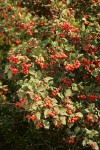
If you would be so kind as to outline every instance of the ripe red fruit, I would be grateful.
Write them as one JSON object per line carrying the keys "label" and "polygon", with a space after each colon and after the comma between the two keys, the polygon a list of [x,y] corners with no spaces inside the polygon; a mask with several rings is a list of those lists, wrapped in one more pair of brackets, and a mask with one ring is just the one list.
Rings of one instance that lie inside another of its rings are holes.
{"label": "ripe red fruit", "polygon": [[75,142],[74,139],[70,139],[69,138],[68,143],[74,143]]}
{"label": "ripe red fruit", "polygon": [[91,23],[89,21],[85,21],[84,23],[85,25],[89,25]]}
{"label": "ripe red fruit", "polygon": [[91,147],[94,148],[95,146],[94,142],[93,144],[92,142]]}
{"label": "ripe red fruit", "polygon": [[93,120],[93,117],[91,115],[87,115],[87,120],[89,121]]}

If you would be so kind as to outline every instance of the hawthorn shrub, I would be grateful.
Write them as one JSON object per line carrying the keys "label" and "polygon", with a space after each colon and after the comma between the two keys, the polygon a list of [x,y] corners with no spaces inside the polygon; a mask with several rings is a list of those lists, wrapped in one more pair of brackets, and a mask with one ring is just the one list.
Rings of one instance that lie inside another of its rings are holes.
{"label": "hawthorn shrub", "polygon": [[[100,126],[99,122],[100,116],[100,47],[99,45],[100,27],[99,0],[34,0],[20,1],[0,0],[1,30],[0,31],[1,43],[8,45],[10,47],[8,52],[4,71],[1,76],[2,76],[7,80],[10,93],[10,100],[8,95],[8,100],[4,103],[11,102],[19,111],[22,110],[26,112],[23,116],[26,120],[31,121],[36,131],[42,131],[42,140],[44,140],[48,149],[65,149],[65,148],[74,150],[79,149],[92,149],[99,150],[100,144],[100,134],[99,136]],[[15,90],[12,92],[12,87]]]}

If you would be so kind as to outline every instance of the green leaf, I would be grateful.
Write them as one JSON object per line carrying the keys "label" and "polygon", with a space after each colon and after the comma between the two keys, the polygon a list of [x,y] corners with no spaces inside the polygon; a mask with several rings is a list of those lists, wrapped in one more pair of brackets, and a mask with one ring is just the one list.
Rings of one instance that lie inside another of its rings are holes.
{"label": "green leaf", "polygon": [[97,150],[99,150],[99,147],[97,143],[96,142],[94,143],[95,145],[94,149]]}
{"label": "green leaf", "polygon": [[47,118],[48,117],[48,113],[50,110],[49,109],[45,109],[44,112],[44,117]]}
{"label": "green leaf", "polygon": [[12,73],[9,69],[8,74],[8,78],[9,80],[12,76]]}
{"label": "green leaf", "polygon": [[48,95],[48,91],[47,90],[43,90],[45,91],[39,93],[42,97],[46,97]]}
{"label": "green leaf", "polygon": [[90,130],[86,128],[85,127],[86,134],[90,134],[91,132],[91,130]]}
{"label": "green leaf", "polygon": [[39,101],[41,100],[38,101],[35,103],[39,105],[39,107],[43,107],[43,101]]}
{"label": "green leaf", "polygon": [[86,146],[87,144],[88,139],[86,138],[85,138],[82,143],[83,146]]}
{"label": "green leaf", "polygon": [[72,1],[73,0],[67,0],[67,4],[70,4]]}
{"label": "green leaf", "polygon": [[33,90],[32,85],[28,84],[27,85],[27,86],[29,90]]}
{"label": "green leaf", "polygon": [[35,28],[34,33],[38,33],[38,30],[36,29]]}
{"label": "green leaf", "polygon": [[81,118],[83,118],[83,114],[80,112],[79,112],[75,114],[77,115],[77,116]]}
{"label": "green leaf", "polygon": [[37,110],[37,105],[35,104],[32,105],[32,110]]}
{"label": "green leaf", "polygon": [[76,127],[74,130],[75,134],[78,134],[80,131],[81,130],[80,127]]}
{"label": "green leaf", "polygon": [[41,79],[42,75],[41,71],[39,71],[41,70],[37,71],[37,75],[38,79]]}
{"label": "green leaf", "polygon": [[0,86],[2,86],[2,82],[0,80]]}
{"label": "green leaf", "polygon": [[83,110],[86,111],[84,112],[89,113],[89,110],[87,108]]}
{"label": "green leaf", "polygon": [[60,108],[59,113],[61,115],[67,116],[66,109],[67,108]]}
{"label": "green leaf", "polygon": [[64,94],[66,97],[71,96],[72,95],[72,91],[69,89],[67,89]]}
{"label": "green leaf", "polygon": [[37,88],[39,93],[40,92],[41,92],[45,90],[45,87],[44,86],[40,86]]}
{"label": "green leaf", "polygon": [[61,1],[57,3],[58,7],[61,7],[62,6],[62,2]]}
{"label": "green leaf", "polygon": [[96,68],[93,72],[92,70],[92,75],[95,77],[99,75],[100,71],[100,70]]}
{"label": "green leaf", "polygon": [[85,31],[85,26],[86,25],[82,24],[82,31]]}
{"label": "green leaf", "polygon": [[65,9],[61,12],[66,15],[67,13],[67,9]]}
{"label": "green leaf", "polygon": [[74,91],[78,91],[78,89],[77,84],[73,83],[72,86],[72,90]]}
{"label": "green leaf", "polygon": [[67,117],[63,116],[59,118],[61,119],[60,120],[63,125],[66,125],[66,118]]}
{"label": "green leaf", "polygon": [[41,113],[39,112],[36,113],[37,120],[40,120],[41,116]]}
{"label": "green leaf", "polygon": [[44,78],[44,80],[47,84],[50,80],[53,80],[53,78],[51,77],[48,77]]}
{"label": "green leaf", "polygon": [[57,104],[57,100],[54,98],[52,98],[51,101],[56,104]]}
{"label": "green leaf", "polygon": [[6,64],[4,73],[7,73],[10,67],[10,65],[7,65]]}
{"label": "green leaf", "polygon": [[37,56],[39,56],[40,52],[41,54],[41,49],[42,48],[38,47],[34,49],[34,54]]}
{"label": "green leaf", "polygon": [[91,110],[93,110],[95,107],[95,103],[91,103],[91,105],[90,103],[88,108]]}
{"label": "green leaf", "polygon": [[57,93],[57,94],[62,100],[64,97],[64,95],[60,93]]}
{"label": "green leaf", "polygon": [[43,120],[43,124],[45,129],[49,129],[50,125],[49,121]]}

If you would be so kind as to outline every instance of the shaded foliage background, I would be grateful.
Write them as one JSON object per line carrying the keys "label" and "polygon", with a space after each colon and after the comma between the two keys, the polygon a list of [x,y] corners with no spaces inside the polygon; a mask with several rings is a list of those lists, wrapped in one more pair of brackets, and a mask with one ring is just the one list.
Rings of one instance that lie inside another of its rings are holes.
{"label": "shaded foliage background", "polygon": [[[0,20],[2,23],[0,26],[0,81],[0,115],[1,113],[0,120],[0,149],[3,150],[21,150],[19,149],[26,150],[30,150],[28,149],[36,150],[40,149],[47,150],[63,150],[67,149],[76,150],[81,149],[88,150],[92,149],[90,145],[82,146],[81,142],[83,141],[84,132],[80,137],[80,133],[76,138],[76,142],[74,143],[69,144],[65,137],[67,136],[66,126],[62,126],[61,128],[55,128],[53,124],[51,123],[50,129],[48,130],[42,128],[37,131],[37,130],[34,125],[33,122],[28,122],[25,116],[27,115],[27,111],[24,111],[26,110],[20,108],[16,108],[15,104],[19,99],[17,95],[16,96],[16,91],[22,86],[19,84],[15,84],[19,76],[16,78],[10,79],[5,73],[4,75],[5,67],[5,66],[8,62],[8,54],[12,47],[11,46],[15,46],[16,44],[13,38],[13,34],[12,32],[9,36],[9,32],[5,30],[6,27],[7,29],[8,24],[4,23],[3,10],[1,9],[0,15],[2,16]],[[91,33],[94,35],[95,39],[93,42],[95,46],[99,47],[99,35],[97,35],[99,23],[100,16],[99,13],[99,5],[94,5],[92,9],[90,9],[89,5],[84,7],[82,3],[73,3],[73,0],[68,2],[72,2],[68,5],[73,8],[75,11],[75,16],[74,16],[76,20],[76,27],[77,25],[77,21],[79,21],[80,25],[81,26],[84,33],[81,37],[83,42],[81,46],[85,45],[84,44],[84,39],[85,31],[88,27],[87,25],[83,25],[83,23],[86,19],[94,24],[96,28],[91,29]],[[27,4],[26,1],[22,2],[14,1],[4,1],[4,5],[2,0],[1,2],[0,0],[0,7],[6,7],[6,2],[10,5],[11,5],[16,8],[17,7],[21,6],[22,8],[27,7],[27,12],[32,14],[33,17],[35,13],[40,17],[45,16],[47,19],[52,20],[53,14],[51,11],[49,11],[48,7],[45,7],[47,1],[40,1],[42,2],[34,1],[29,1]],[[12,16],[16,21],[16,23],[19,19],[21,21],[22,14],[16,15],[16,9],[13,16]],[[77,81],[81,81],[83,75],[80,71],[76,71],[76,75],[80,72],[80,76],[76,76]],[[70,129],[70,134],[71,132],[73,133],[77,125],[76,124]],[[41,33],[39,35],[41,38],[41,41],[44,41],[48,38],[45,36],[41,37]],[[91,78],[87,84],[88,85],[94,82],[94,78]],[[95,129],[99,131],[99,124],[98,124],[93,128]],[[51,35],[51,39],[55,42],[56,37]],[[29,37],[25,34],[23,39],[27,40]],[[100,101],[96,103],[98,109],[99,109],[100,103]],[[76,43],[75,45],[75,49],[79,48],[79,47]],[[73,43],[70,38],[68,39],[71,44]],[[22,75],[21,73],[20,78],[24,78],[23,73]],[[97,51],[97,57],[100,53],[100,51]],[[48,15],[44,15],[47,13],[48,11]],[[90,131],[92,128],[90,127],[89,127]],[[86,103],[84,107],[88,104]],[[45,46],[49,46],[50,42],[48,45]],[[95,18],[96,16],[96,20],[94,20]],[[37,30],[39,27],[38,25]],[[14,33],[16,30],[15,28]],[[2,33],[3,31],[4,30],[4,33]],[[34,36],[37,36],[37,32],[36,35]],[[90,5],[91,7],[91,2]],[[38,9],[38,14],[37,12]],[[83,52],[84,54],[84,49]]]}

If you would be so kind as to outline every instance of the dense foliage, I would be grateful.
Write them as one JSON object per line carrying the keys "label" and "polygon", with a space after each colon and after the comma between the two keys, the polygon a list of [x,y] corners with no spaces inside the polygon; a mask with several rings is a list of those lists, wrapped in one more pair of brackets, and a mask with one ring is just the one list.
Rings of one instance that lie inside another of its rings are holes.
{"label": "dense foliage", "polygon": [[[0,110],[2,114],[0,118],[1,123],[0,127],[2,138],[7,139],[4,141],[10,143],[17,140],[18,144],[17,147],[13,144],[11,148],[16,150],[21,146],[23,150],[26,149],[33,148],[34,142],[38,145],[35,149],[55,149],[59,150],[64,149],[74,150],[79,149],[92,149],[99,150],[100,144],[100,126],[99,122],[100,116],[100,37],[100,15],[99,10],[100,6],[99,0],[25,0],[27,1],[0,0],[0,66],[0,103]],[[7,131],[10,123],[13,126]],[[44,142],[45,148],[40,145]],[[20,128],[17,127],[16,118],[18,123]],[[32,131],[34,134],[34,139],[32,136]],[[22,135],[18,134],[22,131]],[[25,131],[23,131],[25,127]]]}

